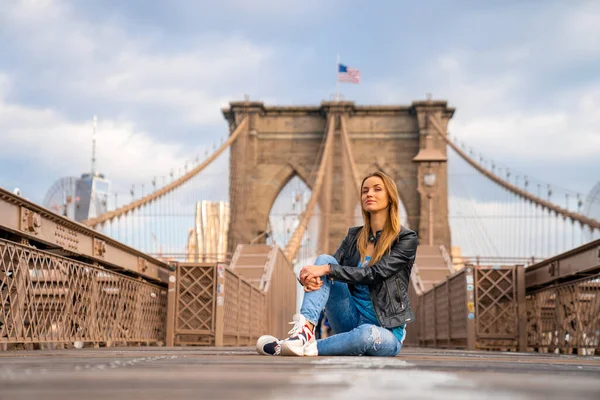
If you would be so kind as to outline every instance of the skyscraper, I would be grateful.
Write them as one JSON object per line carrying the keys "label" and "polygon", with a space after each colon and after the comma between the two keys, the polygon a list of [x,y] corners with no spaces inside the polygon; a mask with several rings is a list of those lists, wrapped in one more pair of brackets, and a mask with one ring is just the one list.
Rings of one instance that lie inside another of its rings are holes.
{"label": "skyscraper", "polygon": [[76,181],[76,197],[78,200],[75,206],[75,221],[82,221],[90,218],[94,218],[104,213],[108,210],[108,201],[110,182],[105,178],[103,174],[97,173],[85,173]]}

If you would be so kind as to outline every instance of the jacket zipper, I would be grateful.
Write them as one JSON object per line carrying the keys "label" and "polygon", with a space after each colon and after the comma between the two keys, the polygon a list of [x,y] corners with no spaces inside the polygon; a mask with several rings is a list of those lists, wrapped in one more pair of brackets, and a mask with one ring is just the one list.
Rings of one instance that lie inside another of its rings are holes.
{"label": "jacket zipper", "polygon": [[405,305],[403,301],[403,294],[401,289],[400,280],[398,279],[396,279],[396,283],[400,299],[401,310],[400,310],[401,312],[404,311],[405,307]]}

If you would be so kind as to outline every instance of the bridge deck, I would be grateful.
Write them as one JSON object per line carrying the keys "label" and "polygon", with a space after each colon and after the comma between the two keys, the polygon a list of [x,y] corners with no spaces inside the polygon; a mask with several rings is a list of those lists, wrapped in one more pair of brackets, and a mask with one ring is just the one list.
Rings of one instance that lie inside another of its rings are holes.
{"label": "bridge deck", "polygon": [[600,398],[600,357],[586,357],[509,353],[475,352],[405,348],[401,356],[392,358],[342,357],[292,358],[258,356],[251,348],[167,348],[153,347],[123,348],[6,352],[0,354],[0,399],[54,399],[77,398],[112,400],[121,398],[164,399],[186,398],[201,399],[288,399],[299,398],[332,399],[441,398],[472,399],[531,399]]}

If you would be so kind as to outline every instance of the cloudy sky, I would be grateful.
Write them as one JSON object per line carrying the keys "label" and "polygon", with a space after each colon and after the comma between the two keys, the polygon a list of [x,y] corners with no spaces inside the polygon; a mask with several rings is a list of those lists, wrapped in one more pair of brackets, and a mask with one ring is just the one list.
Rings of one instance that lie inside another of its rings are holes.
{"label": "cloudy sky", "polygon": [[363,73],[361,85],[343,85],[344,98],[363,104],[408,104],[431,93],[435,99],[446,99],[457,109],[450,132],[484,155],[538,179],[585,194],[600,178],[600,1],[381,1],[377,2],[254,0],[197,1],[101,0],[0,0],[0,186],[10,189],[19,186],[30,199],[41,202],[50,185],[60,176],[80,174],[90,169],[92,115],[98,114],[98,166],[119,188],[128,188],[181,167],[227,134],[227,126],[219,109],[229,101],[243,99],[244,94],[270,104],[318,104],[335,92],[335,56]]}

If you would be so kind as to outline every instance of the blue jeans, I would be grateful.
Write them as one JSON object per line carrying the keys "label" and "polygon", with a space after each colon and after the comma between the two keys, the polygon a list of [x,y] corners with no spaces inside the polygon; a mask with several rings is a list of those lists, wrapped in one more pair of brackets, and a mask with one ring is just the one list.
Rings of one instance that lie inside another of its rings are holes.
{"label": "blue jeans", "polygon": [[[323,286],[318,290],[306,293],[305,292],[300,312],[307,320],[316,326],[321,312],[325,307],[326,314],[334,335],[317,341],[318,356],[396,356],[400,351],[402,344],[390,330],[366,322],[357,309],[347,284],[331,280],[323,276]],[[314,265],[338,264],[334,257],[327,255],[320,255]]]}

